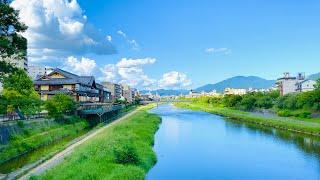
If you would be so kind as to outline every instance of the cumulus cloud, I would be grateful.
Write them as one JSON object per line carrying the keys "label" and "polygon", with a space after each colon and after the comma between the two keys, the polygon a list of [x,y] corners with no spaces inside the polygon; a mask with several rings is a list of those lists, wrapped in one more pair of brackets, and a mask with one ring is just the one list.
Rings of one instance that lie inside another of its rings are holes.
{"label": "cumulus cloud", "polygon": [[128,38],[127,34],[121,30],[118,30],[117,33],[118,34],[124,38],[129,45],[130,45],[133,50],[139,50],[140,48],[140,47],[136,40]]}
{"label": "cumulus cloud", "polygon": [[107,41],[111,42],[112,40],[112,36],[108,35],[106,37]]}
{"label": "cumulus cloud", "polygon": [[32,61],[39,61],[49,59],[54,60],[57,58],[65,57],[71,55],[83,55],[87,53],[102,54],[112,54],[116,52],[109,40],[99,31],[87,22],[87,17],[76,0],[14,0],[11,4],[11,6],[20,11],[20,15],[21,21],[25,23],[28,27],[28,30],[23,34],[28,40],[28,49],[29,59]]}
{"label": "cumulus cloud", "polygon": [[209,48],[205,49],[205,52],[211,54],[217,53],[221,53],[227,55],[231,53],[231,49],[225,48]]}
{"label": "cumulus cloud", "polygon": [[188,78],[186,74],[180,72],[174,71],[173,71],[163,74],[162,78],[158,81],[158,85],[160,88],[169,89],[178,89],[185,88],[191,85],[192,83],[190,79]]}
{"label": "cumulus cloud", "polygon": [[96,62],[93,60],[88,58],[82,57],[81,59],[77,59],[77,58],[73,56],[69,56],[66,61],[64,65],[64,68],[67,70],[79,75],[92,75],[94,70],[96,67]]}
{"label": "cumulus cloud", "polygon": [[157,60],[153,58],[133,59],[122,58],[118,63],[114,64],[108,64],[101,68],[100,69],[100,70],[104,76],[99,79],[102,81],[108,81],[116,83],[125,83],[133,87],[146,88],[150,88],[154,85],[156,84],[156,80],[149,78],[144,72],[142,66],[149,64],[154,64]]}

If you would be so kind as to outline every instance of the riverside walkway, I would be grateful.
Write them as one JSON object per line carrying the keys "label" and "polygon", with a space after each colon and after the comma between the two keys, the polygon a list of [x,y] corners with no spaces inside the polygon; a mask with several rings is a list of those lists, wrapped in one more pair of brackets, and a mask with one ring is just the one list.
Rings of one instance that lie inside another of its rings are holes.
{"label": "riverside walkway", "polygon": [[64,158],[72,153],[75,148],[86,142],[92,138],[106,129],[111,127],[117,124],[136,113],[139,109],[137,109],[133,111],[120,118],[105,126],[88,133],[89,134],[84,135],[81,139],[68,147],[64,150],[53,156],[53,157],[34,168],[32,169],[26,174],[19,179],[24,180],[31,178],[29,177],[34,176],[35,176],[39,175],[43,173],[47,170],[57,165],[64,160]]}

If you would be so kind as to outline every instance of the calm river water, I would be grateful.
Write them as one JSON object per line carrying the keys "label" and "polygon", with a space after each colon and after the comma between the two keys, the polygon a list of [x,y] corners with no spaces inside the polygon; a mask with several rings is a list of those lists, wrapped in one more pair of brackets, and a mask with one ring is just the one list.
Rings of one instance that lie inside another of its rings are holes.
{"label": "calm river water", "polygon": [[219,179],[320,179],[320,139],[318,138],[267,128],[263,128],[235,121],[229,119],[203,112],[180,109],[170,105],[163,105],[150,111],[157,114],[162,117],[162,123],[155,137],[155,142],[154,149],[158,158],[157,164],[151,169],[146,178],[150,180],[156,180]]}

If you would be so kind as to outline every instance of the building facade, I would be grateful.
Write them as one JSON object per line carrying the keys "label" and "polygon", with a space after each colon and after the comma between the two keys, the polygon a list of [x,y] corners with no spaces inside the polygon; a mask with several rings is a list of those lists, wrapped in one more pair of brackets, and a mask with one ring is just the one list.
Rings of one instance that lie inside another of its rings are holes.
{"label": "building facade", "polygon": [[130,86],[126,84],[121,84],[122,88],[122,96],[125,98],[128,103],[132,103],[133,101],[132,92]]}
{"label": "building facade", "polygon": [[288,73],[284,73],[284,76],[281,78],[277,79],[277,81],[276,83],[281,95],[283,96],[287,94],[299,92],[298,90],[299,88],[297,87],[301,82],[305,81],[305,76],[301,73],[299,73],[297,77],[290,76],[290,74]]}
{"label": "building facade", "polygon": [[102,85],[96,84],[94,76],[79,76],[69,72],[56,68],[50,73],[39,78],[34,81],[35,90],[38,92],[42,100],[47,100],[51,98],[57,94],[67,94],[73,97],[75,101],[80,102],[103,102],[108,100],[108,97],[104,97],[109,94],[104,89]]}
{"label": "building facade", "polygon": [[115,83],[109,82],[102,82],[102,85],[106,88],[111,92],[111,99],[112,101],[116,101],[116,100],[121,98],[122,96],[122,89],[121,85]]}
{"label": "building facade", "polygon": [[305,81],[298,82],[296,85],[296,91],[299,92],[306,92],[311,91],[315,89],[316,81],[312,80],[303,80]]}
{"label": "building facade", "polygon": [[227,88],[224,90],[224,94],[227,95],[244,95],[248,92],[247,91],[246,89],[239,89],[231,88]]}

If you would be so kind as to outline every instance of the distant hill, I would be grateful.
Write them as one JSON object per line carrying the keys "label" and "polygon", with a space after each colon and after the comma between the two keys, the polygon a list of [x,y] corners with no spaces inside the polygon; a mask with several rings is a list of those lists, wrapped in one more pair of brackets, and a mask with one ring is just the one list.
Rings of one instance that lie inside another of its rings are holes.
{"label": "distant hill", "polygon": [[149,92],[153,94],[157,94],[161,96],[165,96],[178,95],[182,94],[185,95],[189,93],[189,90],[172,90],[158,89],[160,90],[155,90],[151,91],[145,90],[140,91],[141,94],[145,94],[149,93]]}
{"label": "distant hill", "polygon": [[313,74],[307,77],[309,78],[307,79],[316,80],[320,78],[320,73],[315,73],[317,74]]}
{"label": "distant hill", "polygon": [[249,77],[243,76],[237,76],[222,81],[215,84],[208,84],[203,86],[196,89],[195,90],[199,92],[206,91],[204,92],[209,92],[215,89],[216,90],[219,92],[223,92],[225,88],[229,87],[232,88],[244,88],[246,89],[251,87],[252,88],[259,88],[257,89],[265,88],[269,88],[275,85],[275,80],[268,80],[255,76],[247,76]]}

